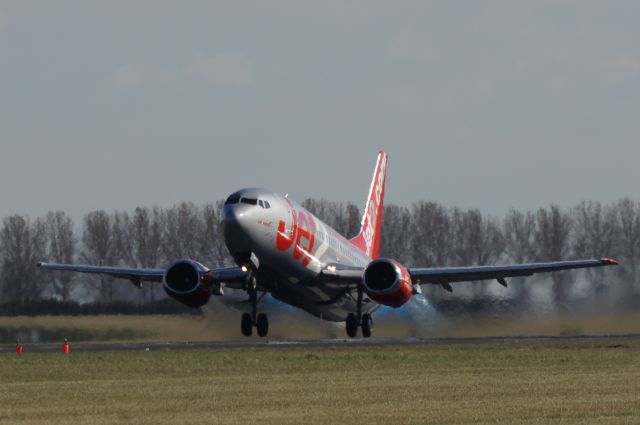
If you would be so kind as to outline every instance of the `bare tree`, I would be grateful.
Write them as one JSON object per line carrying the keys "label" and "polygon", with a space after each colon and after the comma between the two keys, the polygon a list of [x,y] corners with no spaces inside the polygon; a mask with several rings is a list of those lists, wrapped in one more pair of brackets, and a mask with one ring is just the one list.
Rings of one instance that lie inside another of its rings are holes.
{"label": "bare tree", "polygon": [[351,203],[347,203],[344,207],[344,214],[346,222],[342,230],[344,235],[348,237],[353,237],[357,235],[360,231],[361,227],[361,213],[359,209],[356,205]]}
{"label": "bare tree", "polygon": [[[162,263],[163,225],[163,214],[160,208],[156,207],[151,210],[147,208],[136,208],[131,223],[130,235],[132,247],[133,262],[136,266],[144,268],[154,268],[166,266]],[[143,285],[143,297],[146,302],[157,300],[161,293],[161,288],[157,285],[148,285]]]}
{"label": "bare tree", "polygon": [[354,204],[348,203],[347,204],[332,202],[322,199],[319,200],[307,199],[302,203],[302,206],[325,223],[332,227],[340,234],[347,238],[355,236],[360,231],[360,213],[358,209]]}
{"label": "bare tree", "polygon": [[[381,254],[398,260],[407,265],[443,266],[492,264],[504,258],[516,263],[563,260],[575,255],[581,257],[620,256],[622,265],[617,271],[626,283],[625,294],[632,295],[639,279],[640,249],[640,203],[625,198],[613,205],[604,206],[597,202],[583,202],[572,209],[570,215],[553,205],[531,213],[512,210],[501,220],[483,215],[477,210],[449,209],[433,202],[419,201],[408,208],[388,204],[384,209],[381,247]],[[97,299],[107,302],[136,293],[127,285],[113,285],[113,279],[66,273],[43,274],[32,264],[45,259],[63,263],[71,263],[77,260],[91,264],[151,268],[166,267],[171,261],[181,258],[194,258],[214,268],[232,262],[225,245],[220,218],[222,202],[200,206],[184,202],[169,208],[137,208],[133,213],[93,211],[84,218],[81,245],[74,237],[73,221],[62,211],[50,212],[45,219],[33,221],[18,215],[5,218],[0,229],[0,292],[6,301],[28,302],[47,294],[45,282],[54,282],[49,291],[66,301],[71,299],[72,280],[91,280],[98,291]],[[361,213],[354,204],[307,199],[302,205],[346,237],[351,237],[359,232]],[[559,307],[567,306],[571,272],[549,274],[553,282],[553,297]],[[600,284],[610,271],[600,269],[584,271],[594,284]],[[150,302],[160,296],[160,285],[148,285],[143,294],[143,299]],[[517,298],[524,301],[527,297],[525,285],[518,285]],[[477,294],[482,293],[482,284],[465,287]],[[445,293],[436,287],[430,296],[438,297]]]}
{"label": "bare tree", "polygon": [[[473,209],[464,211],[456,208],[452,212],[453,253],[459,264],[464,266],[489,264],[494,263],[499,259],[504,250],[504,239],[502,235],[498,221],[493,218],[483,217],[479,210]],[[480,282],[473,285],[474,294],[479,295],[483,295],[486,288],[486,282]]]}
{"label": "bare tree", "polygon": [[387,205],[384,210],[380,252],[383,257],[393,258],[405,264],[410,260],[410,256],[409,241],[406,235],[411,232],[412,222],[410,211],[405,207],[401,207],[393,205]]}
{"label": "bare tree", "polygon": [[621,258],[621,266],[619,269],[622,275],[624,284],[627,288],[627,293],[631,295],[638,289],[638,266],[640,263],[640,204],[627,198],[619,201],[615,206],[619,230],[618,242],[617,244]]}
{"label": "bare tree", "polygon": [[197,258],[200,253],[201,245],[199,237],[204,231],[202,221],[197,207],[192,203],[183,202],[166,210],[163,216],[165,224],[164,227],[165,231],[163,248],[165,258],[170,261],[182,258]]}
{"label": "bare tree", "polygon": [[475,209],[464,211],[458,209],[454,209],[453,214],[453,223],[455,235],[454,239],[455,243],[454,252],[462,265],[478,265],[494,263],[499,259],[503,252],[505,244],[501,231],[499,223],[495,218],[489,217],[484,217],[479,210]]}
{"label": "bare tree", "polygon": [[[539,209],[536,214],[536,225],[535,238],[537,258],[538,261],[558,261],[567,258],[570,252],[570,241],[571,221],[569,215],[561,210],[557,205],[552,205],[547,209]],[[570,272],[559,272],[550,274],[553,282],[553,295],[556,306],[563,308],[567,308],[570,281],[571,277]]]}
{"label": "bare tree", "polygon": [[127,211],[115,211],[111,216],[111,231],[113,243],[113,256],[116,265],[127,266],[131,266],[134,261],[133,227]]}
{"label": "bare tree", "polygon": [[413,264],[419,264],[429,266],[443,266],[451,264],[452,245],[451,244],[452,234],[451,219],[446,209],[437,203],[422,201],[413,204],[412,209],[413,222],[409,238],[412,261]]}
{"label": "bare tree", "polygon": [[[84,225],[82,239],[84,247],[82,254],[83,261],[92,264],[103,266],[105,265],[110,266],[116,265],[117,261],[116,250],[114,247],[114,240],[112,236],[112,221],[109,215],[103,210],[99,210],[89,213],[84,219]],[[113,279],[102,275],[98,277],[91,277],[92,281],[97,281],[97,286],[99,293],[99,298],[103,303],[108,303],[114,301],[114,292]]]}
{"label": "bare tree", "polygon": [[[534,215],[530,212],[523,213],[512,208],[507,214],[503,222],[503,233],[505,241],[505,251],[509,260],[520,264],[535,261],[536,258],[534,237],[536,228]],[[515,293],[517,305],[524,305],[528,300],[528,292],[525,283],[525,277],[511,279],[514,284]]]}
{"label": "bare tree", "polygon": [[[420,201],[412,205],[411,209],[412,221],[410,233],[404,235],[408,240],[409,253],[407,256],[409,264],[434,267],[452,265],[451,261],[452,245],[452,230],[449,212],[442,206],[434,202]],[[434,286],[427,286],[422,289],[430,299],[436,300],[449,296],[441,288]]]}
{"label": "bare tree", "polygon": [[132,221],[131,238],[133,255],[135,263],[138,267],[149,268],[158,267],[161,256],[162,232],[161,216],[160,209],[155,209],[151,211],[147,208],[141,208],[139,207],[135,209]]}
{"label": "bare tree", "polygon": [[43,291],[43,280],[41,269],[36,267],[37,262],[45,258],[46,252],[47,237],[46,226],[42,220],[36,220],[32,223],[28,218],[18,215],[12,215],[4,219],[2,228],[0,232],[0,243],[4,255],[2,264],[3,288],[3,300],[23,304],[27,304],[40,298]]}
{"label": "bare tree", "polygon": [[[598,258],[604,255],[613,256],[614,252],[615,243],[618,239],[617,217],[615,209],[611,206],[603,206],[600,202],[584,201],[572,209],[573,226],[574,234],[574,245],[573,249],[576,256],[582,258]],[[602,289],[606,288],[604,280],[605,272],[602,268],[585,270],[585,274],[589,277],[593,289],[598,292]]]}
{"label": "bare tree", "polygon": [[[49,211],[46,216],[45,223],[49,241],[47,258],[58,263],[73,263],[75,259],[76,241],[73,228],[74,224],[70,217],[62,211]],[[70,297],[74,275],[73,273],[55,273],[50,275],[54,282],[53,291],[64,302],[70,301]]]}

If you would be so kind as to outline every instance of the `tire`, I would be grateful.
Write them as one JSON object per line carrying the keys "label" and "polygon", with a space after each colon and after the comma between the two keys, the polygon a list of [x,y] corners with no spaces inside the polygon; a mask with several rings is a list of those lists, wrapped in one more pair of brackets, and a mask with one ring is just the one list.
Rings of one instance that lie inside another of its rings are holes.
{"label": "tire", "polygon": [[350,313],[347,317],[346,322],[346,329],[347,335],[351,338],[353,338],[357,336],[358,322],[356,317],[354,313]]}
{"label": "tire", "polygon": [[257,332],[260,337],[265,337],[267,336],[269,327],[268,318],[266,314],[259,314],[257,317]]}
{"label": "tire", "polygon": [[371,337],[373,329],[373,323],[372,318],[370,314],[367,313],[362,315],[362,322],[361,324],[363,337],[367,338]]}
{"label": "tire", "polygon": [[251,315],[247,313],[242,314],[241,323],[241,331],[243,335],[249,337],[252,335],[252,331],[253,325]]}

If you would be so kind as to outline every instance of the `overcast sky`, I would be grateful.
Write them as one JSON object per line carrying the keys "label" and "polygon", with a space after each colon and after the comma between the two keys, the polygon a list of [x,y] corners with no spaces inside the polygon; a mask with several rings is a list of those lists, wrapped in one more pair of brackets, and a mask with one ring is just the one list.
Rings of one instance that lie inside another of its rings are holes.
{"label": "overcast sky", "polygon": [[626,196],[640,201],[640,1],[547,0],[531,1],[253,1],[0,1],[0,217],[19,212],[35,217],[51,209],[63,209],[78,219],[93,209],[132,209],[136,206],[169,205],[183,200],[201,203],[220,199],[239,187],[264,186],[301,200],[310,197],[363,204],[378,149],[384,149],[390,154],[387,201],[407,205],[422,198],[502,215],[509,208],[533,209],[555,203],[568,207],[584,199],[608,202]]}

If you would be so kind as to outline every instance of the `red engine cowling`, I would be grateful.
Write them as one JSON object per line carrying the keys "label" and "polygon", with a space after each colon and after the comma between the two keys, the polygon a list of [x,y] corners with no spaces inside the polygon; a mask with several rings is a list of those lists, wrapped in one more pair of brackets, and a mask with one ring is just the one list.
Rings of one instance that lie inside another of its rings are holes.
{"label": "red engine cowling", "polygon": [[367,295],[372,299],[378,303],[396,308],[401,306],[410,300],[413,292],[413,288],[410,275],[407,269],[399,263],[393,260],[387,259],[377,259],[368,264],[364,272],[363,282]]}
{"label": "red engine cowling", "polygon": [[198,262],[191,260],[179,260],[167,269],[164,276],[164,288],[167,294],[174,299],[190,307],[195,308],[201,307],[208,302],[212,292],[211,286],[206,281],[206,273],[208,269]]}

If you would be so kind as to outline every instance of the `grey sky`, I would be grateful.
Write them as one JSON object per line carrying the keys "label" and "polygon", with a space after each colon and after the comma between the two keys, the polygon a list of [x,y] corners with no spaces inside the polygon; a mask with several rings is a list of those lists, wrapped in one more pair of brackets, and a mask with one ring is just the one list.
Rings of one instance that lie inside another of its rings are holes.
{"label": "grey sky", "polygon": [[220,199],[239,187],[262,185],[296,198],[317,197],[363,203],[378,148],[390,153],[387,201],[406,205],[423,198],[500,214],[510,207],[530,209],[555,203],[568,207],[583,199],[609,201],[625,196],[640,200],[640,2],[636,1],[360,1],[226,1],[82,1],[0,1],[0,217],[16,212],[37,216],[50,209],[63,209],[77,218],[94,209],[131,209],[138,205],[167,205],[184,200],[200,203]]}

